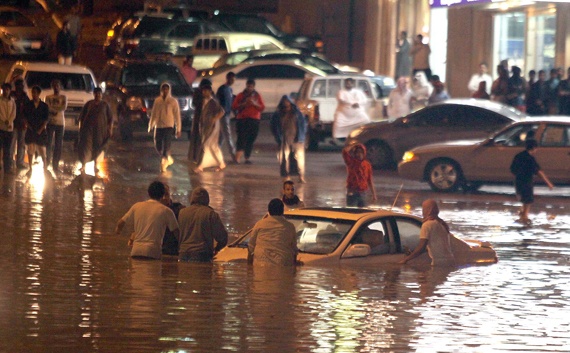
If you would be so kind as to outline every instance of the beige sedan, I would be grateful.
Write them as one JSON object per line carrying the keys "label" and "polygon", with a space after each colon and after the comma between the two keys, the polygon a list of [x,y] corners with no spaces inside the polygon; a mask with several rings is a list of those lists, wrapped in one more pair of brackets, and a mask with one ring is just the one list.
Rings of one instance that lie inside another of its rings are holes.
{"label": "beige sedan", "polygon": [[570,184],[570,117],[542,117],[540,118],[528,118],[523,122],[514,123],[494,134],[488,139],[481,141],[453,141],[417,147],[405,153],[398,167],[399,175],[405,178],[423,181],[427,181],[433,190],[443,192],[456,191],[460,186],[465,190],[475,190],[483,184],[512,183],[514,178],[510,171],[510,165],[515,155],[524,150],[524,141],[532,130],[538,143],[538,147],[535,157],[542,169],[554,184]]}

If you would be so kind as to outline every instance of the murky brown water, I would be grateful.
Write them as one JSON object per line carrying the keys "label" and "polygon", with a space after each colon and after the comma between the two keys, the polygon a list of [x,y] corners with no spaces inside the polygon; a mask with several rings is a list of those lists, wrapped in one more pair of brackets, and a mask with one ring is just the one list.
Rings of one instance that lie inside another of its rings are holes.
{"label": "murky brown water", "polygon": [[[442,214],[457,235],[491,241],[500,256],[498,265],[460,268],[448,271],[395,266],[390,268],[301,267],[294,273],[267,273],[242,265],[203,265],[161,261],[135,261],[128,259],[127,234],[120,238],[112,235],[116,220],[135,202],[144,200],[148,182],[157,175],[151,170],[159,164],[134,158],[149,151],[149,146],[117,147],[108,155],[106,179],[80,178],[67,174],[54,181],[22,177],[0,179],[0,223],[3,229],[0,250],[0,352],[12,352],[354,352],[570,352],[570,248],[568,241],[570,226],[566,198],[551,198],[536,206],[535,227],[524,230],[513,223],[513,196],[492,191],[478,195],[448,195],[441,206]],[[190,177],[181,163],[175,164],[174,172],[165,176],[174,189],[174,198],[185,202],[189,189],[198,184],[206,186],[212,195],[212,205],[234,233],[246,230],[261,216],[268,199],[277,195],[279,181],[273,170],[255,169],[250,173],[238,172],[239,166],[229,167],[225,173],[211,173]],[[343,205],[344,170],[339,157],[312,153],[307,164],[329,168],[320,175],[310,171],[308,184],[298,189],[309,205]],[[417,212],[422,199],[435,196],[425,191],[403,191],[398,209]],[[378,175],[377,183],[382,205],[389,208],[400,185]],[[273,153],[256,156],[258,164],[273,163]],[[182,149],[175,157],[183,159]]]}

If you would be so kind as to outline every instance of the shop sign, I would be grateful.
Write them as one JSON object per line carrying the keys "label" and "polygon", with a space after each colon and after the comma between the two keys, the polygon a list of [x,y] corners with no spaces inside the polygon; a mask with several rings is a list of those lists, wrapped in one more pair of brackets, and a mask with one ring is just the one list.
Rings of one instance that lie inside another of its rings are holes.
{"label": "shop sign", "polygon": [[430,7],[434,8],[443,7],[457,6],[464,5],[473,5],[480,4],[484,3],[497,2],[497,0],[429,0]]}

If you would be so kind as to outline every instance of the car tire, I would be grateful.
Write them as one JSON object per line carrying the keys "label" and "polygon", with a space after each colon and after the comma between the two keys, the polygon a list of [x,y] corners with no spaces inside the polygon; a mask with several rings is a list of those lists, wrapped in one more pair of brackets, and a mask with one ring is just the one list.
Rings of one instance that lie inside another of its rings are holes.
{"label": "car tire", "polygon": [[373,141],[368,141],[365,145],[367,149],[366,155],[373,168],[378,169],[393,169],[395,166],[393,154],[392,150],[385,142],[378,140],[371,140]]}
{"label": "car tire", "polygon": [[310,128],[307,138],[308,140],[307,145],[307,149],[310,151],[318,151],[319,147],[319,138],[318,133],[311,129]]}
{"label": "car tire", "polygon": [[438,159],[429,163],[427,169],[427,179],[430,186],[435,192],[455,192],[459,187],[463,185],[463,175],[460,166],[455,161],[448,159]]}

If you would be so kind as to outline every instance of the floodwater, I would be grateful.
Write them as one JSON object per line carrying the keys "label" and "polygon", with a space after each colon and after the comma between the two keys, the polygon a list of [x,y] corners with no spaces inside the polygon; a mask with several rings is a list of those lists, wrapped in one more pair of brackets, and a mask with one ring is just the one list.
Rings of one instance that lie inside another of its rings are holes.
{"label": "floodwater", "polygon": [[[54,179],[44,179],[38,165],[30,179],[22,175],[0,179],[0,223],[3,229],[0,250],[0,352],[473,352],[570,352],[570,265],[568,189],[556,194],[539,187],[539,196],[533,209],[534,227],[525,229],[513,222],[517,207],[510,187],[484,188],[480,194],[433,195],[424,184],[403,188],[394,207],[400,211],[418,213],[421,201],[429,196],[439,198],[442,218],[448,220],[455,235],[492,242],[501,261],[492,265],[442,270],[395,265],[385,268],[361,267],[300,267],[294,272],[266,272],[241,264],[190,264],[171,261],[140,261],[128,259],[127,232],[121,238],[113,234],[115,223],[134,202],[145,200],[147,183],[157,177],[158,162],[148,142],[111,146],[99,178],[75,176],[75,167],[67,159],[65,173]],[[211,192],[212,203],[232,233],[243,232],[262,216],[268,200],[280,194],[274,152],[257,151],[254,167],[231,166],[223,173],[206,172],[199,176],[190,176],[184,163],[184,149],[177,147],[173,171],[161,177],[170,184],[175,198],[186,204],[189,190],[201,184]],[[308,154],[308,185],[296,185],[307,205],[344,205],[344,167],[337,153]],[[401,185],[398,177],[376,173],[375,177],[381,206],[390,208]]]}

